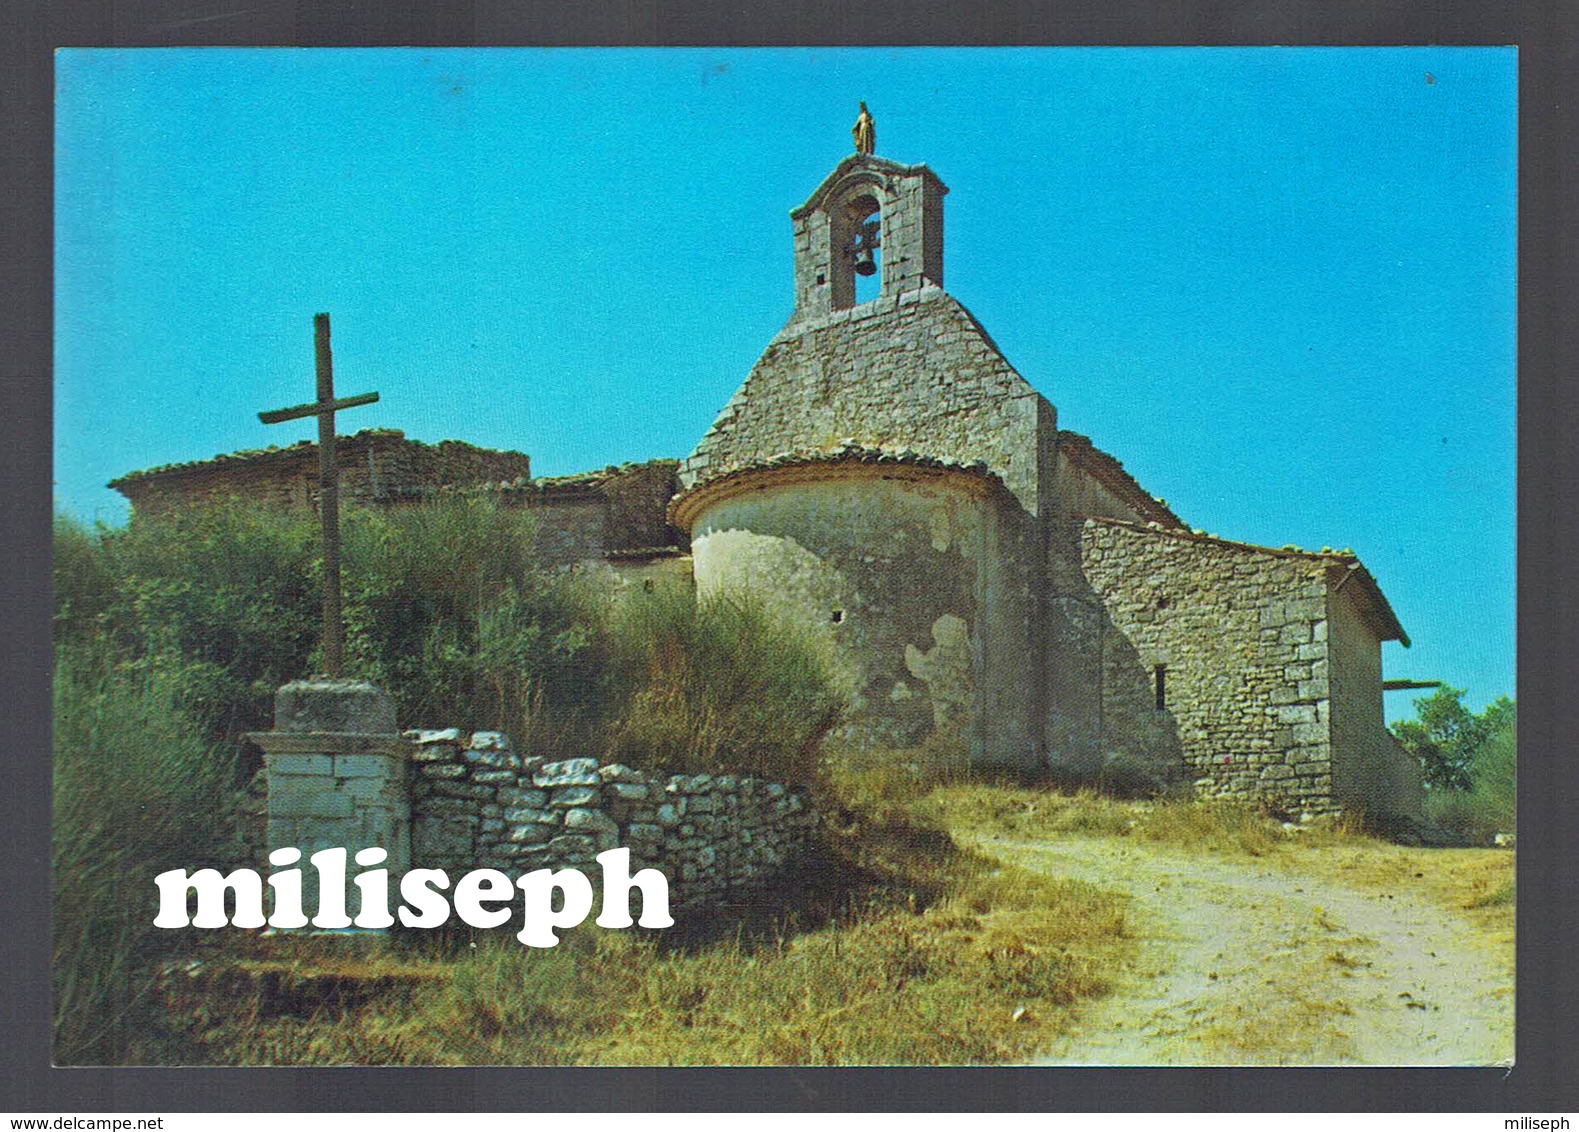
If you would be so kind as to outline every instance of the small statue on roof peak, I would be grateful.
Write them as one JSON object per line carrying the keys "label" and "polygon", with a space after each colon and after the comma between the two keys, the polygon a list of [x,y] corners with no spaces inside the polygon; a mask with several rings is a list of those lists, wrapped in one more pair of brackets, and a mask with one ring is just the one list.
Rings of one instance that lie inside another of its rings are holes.
{"label": "small statue on roof peak", "polygon": [[852,134],[854,141],[856,152],[869,155],[875,152],[875,122],[864,101],[861,100],[859,117],[852,128]]}

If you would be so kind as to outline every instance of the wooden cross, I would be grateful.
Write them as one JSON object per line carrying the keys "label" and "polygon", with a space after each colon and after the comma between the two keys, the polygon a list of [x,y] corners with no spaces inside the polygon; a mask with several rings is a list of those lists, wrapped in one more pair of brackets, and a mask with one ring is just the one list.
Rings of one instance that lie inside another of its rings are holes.
{"label": "wooden cross", "polygon": [[323,572],[322,608],[324,665],[328,675],[337,679],[343,675],[344,646],[341,607],[338,514],[338,491],[334,415],[336,411],[374,403],[380,399],[376,391],[338,400],[334,397],[329,315],[322,312],[314,316],[317,395],[316,402],[257,414],[265,425],[313,416],[318,418],[319,443],[320,507]]}

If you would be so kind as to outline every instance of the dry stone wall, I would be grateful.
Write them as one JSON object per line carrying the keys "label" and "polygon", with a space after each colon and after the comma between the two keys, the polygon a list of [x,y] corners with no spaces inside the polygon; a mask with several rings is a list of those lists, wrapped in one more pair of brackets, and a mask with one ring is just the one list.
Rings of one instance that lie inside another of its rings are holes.
{"label": "dry stone wall", "polygon": [[448,730],[406,732],[411,745],[411,865],[460,872],[489,867],[515,874],[542,868],[596,870],[595,855],[618,846],[631,849],[631,871],[654,866],[669,880],[671,907],[676,910],[701,908],[775,873],[807,842],[815,813],[803,795],[781,784],[744,776],[703,774],[651,777],[631,767],[581,758],[552,762],[517,754],[502,734]]}
{"label": "dry stone wall", "polygon": [[592,491],[578,494],[565,494],[550,498],[535,498],[524,504],[536,518],[533,548],[537,565],[562,568],[586,560],[600,560],[609,547],[608,510],[606,502]]}

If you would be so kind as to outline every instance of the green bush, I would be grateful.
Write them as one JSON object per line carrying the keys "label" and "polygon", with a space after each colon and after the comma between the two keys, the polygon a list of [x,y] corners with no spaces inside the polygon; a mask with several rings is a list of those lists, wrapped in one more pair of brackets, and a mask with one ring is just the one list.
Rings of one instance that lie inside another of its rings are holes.
{"label": "green bush", "polygon": [[1420,761],[1426,780],[1425,815],[1446,831],[1473,842],[1486,843],[1498,832],[1514,832],[1517,715],[1515,702],[1503,695],[1477,715],[1461,704],[1465,690],[1443,686],[1429,696],[1415,699],[1416,719],[1395,722],[1391,729],[1409,753]]}
{"label": "green bush", "polygon": [[1464,790],[1432,789],[1426,793],[1426,811],[1429,818],[1444,829],[1474,843],[1487,843],[1498,833],[1514,833],[1516,826],[1516,723],[1510,706],[1506,719],[1480,748],[1468,773],[1470,786]]}
{"label": "green bush", "polygon": [[57,653],[54,690],[54,805],[52,835],[54,882],[53,965],[56,1060],[67,1065],[124,1061],[150,984],[146,967],[169,943],[172,935],[151,926],[158,907],[153,877],[168,868],[194,868],[214,858],[229,836],[227,769],[200,738],[200,729],[184,710],[172,678],[166,673],[115,671],[79,646],[66,645]]}
{"label": "green bush", "polygon": [[747,773],[796,784],[812,783],[820,777],[819,742],[835,722],[839,708],[825,659],[807,634],[773,615],[762,603],[742,594],[714,593],[694,598],[689,588],[676,586],[630,597],[620,605],[613,622],[613,645],[627,707],[613,737],[614,755],[622,759],[675,772]]}
{"label": "green bush", "polygon": [[[838,709],[820,646],[752,600],[723,594],[694,601],[689,586],[635,594],[616,604],[570,572],[545,570],[534,565],[534,517],[527,511],[465,497],[385,511],[349,509],[342,519],[346,674],[371,680],[390,692],[402,724],[504,730],[536,754],[607,753],[672,770],[740,771],[801,783],[816,778],[818,743]],[[316,525],[310,512],[269,510],[243,501],[228,500],[134,520],[125,529],[88,531],[67,518],[57,522],[56,640],[81,642],[125,674],[168,682],[214,741],[270,726],[273,693],[282,684],[315,671],[319,663],[319,556]]]}
{"label": "green bush", "polygon": [[115,588],[102,547],[102,529],[90,529],[71,516],[56,513],[53,525],[53,635],[55,643],[92,640],[101,630]]}
{"label": "green bush", "polygon": [[190,508],[91,534],[69,519],[57,520],[55,531],[56,639],[87,643],[128,670],[160,675],[179,684],[186,709],[216,738],[268,725],[273,693],[279,684],[307,673],[317,641],[318,611],[315,528],[309,517],[239,503]]}
{"label": "green bush", "polygon": [[[347,639],[347,674],[373,680],[392,694],[402,721],[516,730],[529,704],[567,710],[596,701],[604,667],[594,649],[603,615],[596,601],[567,575],[534,568],[532,515],[482,500],[455,499],[384,512],[349,509],[343,517],[342,581]],[[270,726],[273,694],[280,685],[320,670],[321,593],[318,527],[310,512],[272,510],[241,500],[225,500],[135,520],[124,528],[92,530],[63,515],[55,523],[55,640],[88,643],[126,670],[159,674],[179,684],[187,708],[215,740]]]}
{"label": "green bush", "polygon": [[498,507],[488,500],[462,498],[386,512],[360,511],[347,519],[345,537],[345,578],[348,667],[391,693],[401,719],[411,723],[516,730],[534,701],[568,712],[593,705],[602,679],[602,664],[594,648],[603,614],[598,598],[567,574],[534,567],[534,518],[528,511]]}

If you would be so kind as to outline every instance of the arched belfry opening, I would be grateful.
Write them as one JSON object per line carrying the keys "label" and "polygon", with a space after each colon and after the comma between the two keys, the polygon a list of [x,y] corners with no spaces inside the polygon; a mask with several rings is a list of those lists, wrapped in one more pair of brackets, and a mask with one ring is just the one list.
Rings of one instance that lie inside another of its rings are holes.
{"label": "arched belfry opening", "polygon": [[835,275],[831,296],[832,309],[842,309],[877,298],[881,289],[881,244],[882,208],[876,193],[860,192],[838,209],[834,237],[835,249],[841,253],[834,257]]}
{"label": "arched belfry opening", "polygon": [[795,233],[796,317],[826,315],[878,299],[888,299],[929,284],[943,285],[942,199],[948,190],[925,165],[908,166],[860,152],[843,160],[802,206],[791,213]]}

